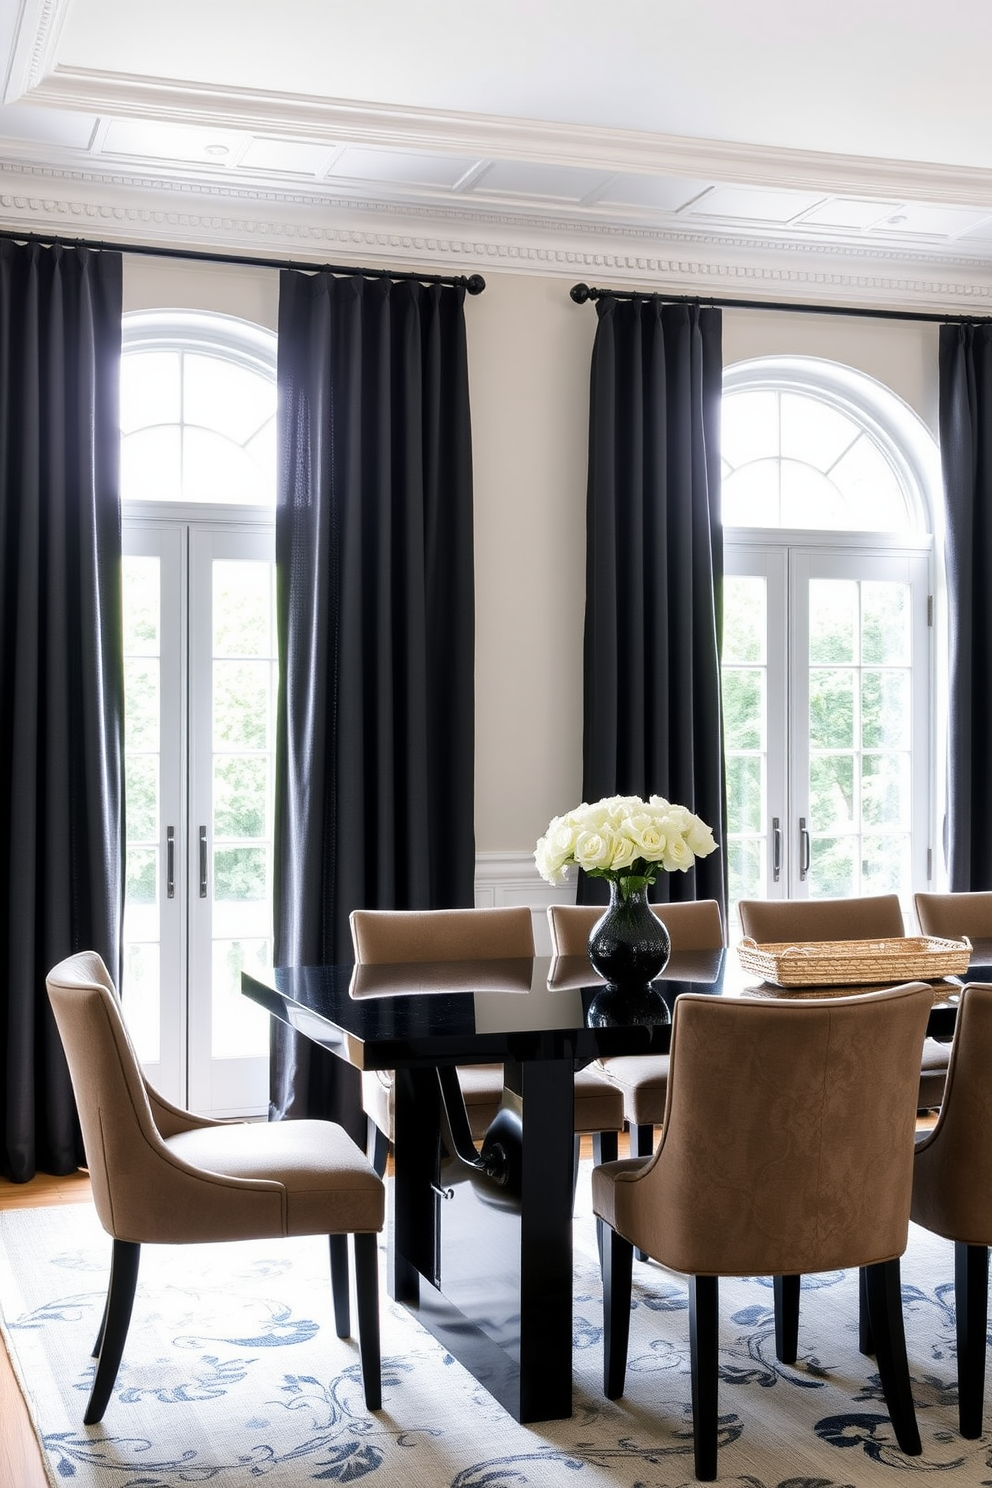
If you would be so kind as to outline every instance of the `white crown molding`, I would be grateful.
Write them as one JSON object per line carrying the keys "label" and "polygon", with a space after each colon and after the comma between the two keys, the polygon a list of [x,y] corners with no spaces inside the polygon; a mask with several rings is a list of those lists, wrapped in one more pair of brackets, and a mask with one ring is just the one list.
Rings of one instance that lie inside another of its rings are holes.
{"label": "white crown molding", "polygon": [[992,209],[992,170],[909,160],[872,158],[637,131],[308,96],[63,66],[57,62],[58,40],[70,0],[23,0],[23,8],[4,101],[250,132],[295,139],[360,144],[382,148],[531,161],[605,171],[721,181],[764,188],[814,190]]}
{"label": "white crown molding", "polygon": [[34,83],[22,101],[95,113],[245,131],[298,139],[351,143],[383,148],[532,161],[588,169],[722,181],[768,188],[809,190],[992,208],[992,170],[927,162],[871,158],[587,126],[310,97],[57,67]]}
{"label": "white crown molding", "polygon": [[702,295],[918,310],[992,312],[992,263],[954,250],[874,244],[837,244],[681,226],[676,230],[565,218],[532,211],[473,209],[472,203],[371,202],[341,193],[267,189],[209,178],[179,181],[147,172],[141,175],[78,168],[36,167],[7,160],[0,165],[0,225],[8,230],[296,259],[310,263],[341,262],[458,273],[492,270],[556,276]]}

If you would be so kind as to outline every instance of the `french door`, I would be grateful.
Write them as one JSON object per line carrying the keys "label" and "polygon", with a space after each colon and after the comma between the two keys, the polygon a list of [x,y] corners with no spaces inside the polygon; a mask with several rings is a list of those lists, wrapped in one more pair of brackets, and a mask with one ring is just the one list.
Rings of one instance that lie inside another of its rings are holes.
{"label": "french door", "polygon": [[912,889],[925,886],[929,869],[930,779],[930,641],[929,562],[927,552],[766,542],[727,544],[723,660],[729,827],[728,858],[732,915],[738,898],[836,897],[896,891],[908,912]]}
{"label": "french door", "polygon": [[274,730],[277,678],[272,523],[255,512],[208,515],[199,507],[193,516],[128,517],[124,529],[125,767],[127,874],[122,995],[124,1012],[147,1076],[164,1094],[205,1114],[245,1115],[265,1112],[268,1093],[268,1020],[263,1012],[240,995],[240,971],[271,967],[272,841]]}

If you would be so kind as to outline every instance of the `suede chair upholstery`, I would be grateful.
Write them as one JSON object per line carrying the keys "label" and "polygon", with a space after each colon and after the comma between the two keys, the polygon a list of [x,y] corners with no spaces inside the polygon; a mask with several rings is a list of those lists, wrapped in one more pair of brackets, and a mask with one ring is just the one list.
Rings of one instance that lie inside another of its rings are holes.
{"label": "suede chair upholstery", "polygon": [[[349,918],[356,962],[364,964],[466,960],[494,960],[534,956],[533,921],[528,907],[439,910],[354,910]],[[575,1075],[575,1135],[593,1135],[596,1161],[615,1158],[624,1118],[622,1096],[601,1074],[589,1068]],[[503,1071],[501,1063],[457,1067],[458,1079],[473,1141],[480,1142],[500,1109],[503,1092]],[[362,1072],[363,1106],[371,1124],[372,1160],[376,1170],[383,1173],[389,1144],[393,1139],[395,1112],[394,1082],[391,1070]]]}
{"label": "suede chair upholstery", "polygon": [[958,940],[966,936],[972,941],[988,939],[992,940],[992,891],[952,893],[917,893],[914,897],[914,905],[921,932],[925,935]]}
{"label": "suede chair upholstery", "polygon": [[634,1246],[688,1277],[695,1472],[699,1480],[712,1481],[717,1471],[718,1277],[768,1274],[774,1278],[777,1351],[782,1362],[795,1362],[798,1341],[779,1320],[798,1322],[799,1276],[804,1273],[863,1266],[880,1378],[898,1443],[911,1456],[921,1452],[910,1386],[901,1308],[899,1259],[906,1246],[912,1185],[917,1073],[933,993],[920,983],[851,997],[768,1000],[684,994],[675,1003],[667,1106],[659,1146],[652,1157],[608,1163],[592,1171],[592,1203],[601,1225],[604,1272],[604,1390],[609,1399],[624,1393]]}
{"label": "suede chair upholstery", "polygon": [[83,1422],[101,1421],[118,1374],[134,1299],[141,1243],[174,1244],[328,1234],[336,1331],[341,1338],[350,1334],[347,1235],[354,1237],[360,1351],[366,1406],[375,1411],[381,1404],[378,1298],[378,1235],[384,1224],[385,1188],[362,1153],[340,1126],[327,1121],[305,1120],[276,1123],[224,1123],[201,1117],[171,1104],[145,1081],[128,1035],[109,973],[98,953],[81,952],[59,963],[47,976],[48,995],[63,1044],[78,1111],[96,1211],[114,1246],[105,1314],[94,1351],[98,1367]]}
{"label": "suede chair upholstery", "polygon": [[[653,1149],[655,1128],[662,1123],[667,1092],[669,1055],[607,1057],[598,1067],[619,1086],[623,1096],[625,1121],[629,1125],[632,1155],[648,1155]],[[725,943],[720,907],[715,899],[651,905],[668,930],[673,954],[676,958],[683,953],[719,951]],[[547,907],[553,955],[572,956],[585,954],[589,933],[604,911],[601,906],[556,905]]]}
{"label": "suede chair upholstery", "polygon": [[954,1243],[959,1425],[963,1438],[978,1438],[982,1433],[988,1311],[989,1247],[992,1242],[992,1084],[989,1073],[992,1062],[992,984],[968,984],[961,995],[944,1100],[934,1130],[916,1145],[911,1216],[913,1221]]}
{"label": "suede chair upholstery", "polygon": [[[898,894],[818,900],[741,900],[738,904],[742,933],[759,943],[776,944],[792,941],[822,941],[903,937],[906,931]],[[938,1107],[943,1097],[949,1058],[949,1045],[928,1037],[923,1045],[917,1109],[924,1111]]]}

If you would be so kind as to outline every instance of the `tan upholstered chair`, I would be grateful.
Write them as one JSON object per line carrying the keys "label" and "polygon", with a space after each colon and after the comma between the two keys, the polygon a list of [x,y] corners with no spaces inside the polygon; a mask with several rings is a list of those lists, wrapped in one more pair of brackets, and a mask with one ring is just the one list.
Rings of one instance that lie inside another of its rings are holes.
{"label": "tan upholstered chair", "polygon": [[[913,1173],[917,1070],[933,993],[924,983],[848,997],[786,1001],[682,994],[675,1004],[667,1105],[659,1147],[652,1157],[619,1161],[592,1170],[592,1208],[604,1226],[604,1389],[610,1399],[623,1394],[628,1340],[633,1246],[689,1277],[689,1318],[695,1469],[700,1480],[715,1479],[717,1463],[718,1277],[772,1275],[777,1318],[790,1298],[796,1303],[800,1274],[863,1266],[882,1386],[898,1442],[908,1455],[920,1452],[906,1356],[899,1282],[899,1259],[906,1246]],[[776,1324],[776,1346],[782,1362],[794,1362],[798,1344]]]}
{"label": "tan upholstered chair", "polygon": [[977,891],[954,893],[917,893],[914,897],[915,910],[921,932],[925,935],[958,940],[966,936],[973,941],[992,938],[992,892]]}
{"label": "tan upholstered chair", "polygon": [[992,985],[970,983],[961,995],[945,1095],[936,1126],[916,1147],[911,1217],[916,1223],[954,1242],[959,1418],[960,1433],[968,1439],[981,1436],[986,1361],[989,1260],[992,1227]]}
{"label": "tan upholstered chair", "polygon": [[[740,900],[738,907],[743,934],[760,943],[774,944],[800,940],[819,941],[902,937],[906,932],[898,894],[819,900]],[[919,1109],[926,1110],[938,1107],[942,1099],[949,1057],[949,1046],[930,1037],[924,1043],[918,1095]]]}
{"label": "tan upholstered chair", "polygon": [[[667,1090],[669,1059],[667,1055],[609,1057],[600,1064],[605,1074],[618,1085],[623,1096],[625,1118],[630,1130],[632,1155],[648,1155],[653,1147],[655,1129],[663,1119]],[[715,899],[651,905],[668,930],[674,955],[699,951],[717,951],[725,945],[720,906]],[[555,905],[547,908],[553,954],[564,956],[580,955],[585,952],[589,933],[604,910],[600,906]]]}
{"label": "tan upholstered chair", "polygon": [[114,1246],[106,1308],[95,1348],[96,1375],[83,1421],[88,1425],[101,1420],[111,1395],[123,1352],[133,1303],[142,1243],[177,1244],[319,1234],[328,1234],[336,1331],[343,1338],[350,1332],[347,1235],[354,1235],[360,1352],[366,1404],[371,1411],[381,1407],[377,1236],[384,1223],[384,1186],[360,1150],[336,1123],[308,1120],[253,1124],[215,1122],[171,1105],[145,1081],[131,1045],[107,969],[98,954],[84,951],[60,963],[47,976],[49,997],[65,1051],[79,1115],[96,1211]]}
{"label": "tan upholstered chair", "polygon": [[[534,956],[533,920],[528,907],[439,910],[354,910],[349,918],[356,961],[365,964],[413,961],[487,960]],[[616,1156],[618,1135],[624,1124],[622,1096],[603,1075],[593,1070],[582,1070],[575,1075],[575,1135],[593,1135],[595,1160],[608,1160]],[[473,1141],[481,1141],[500,1107],[503,1091],[503,1072],[501,1064],[459,1066],[457,1072]],[[393,1140],[395,1105],[392,1071],[371,1071],[362,1073],[363,1105],[375,1131],[372,1159],[377,1171],[384,1172],[387,1144]]]}

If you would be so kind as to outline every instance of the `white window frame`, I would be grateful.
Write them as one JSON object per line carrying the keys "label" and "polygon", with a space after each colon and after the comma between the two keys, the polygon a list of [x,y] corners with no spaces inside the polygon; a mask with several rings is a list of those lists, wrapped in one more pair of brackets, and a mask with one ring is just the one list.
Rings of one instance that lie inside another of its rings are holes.
{"label": "white window frame", "polygon": [[[723,531],[726,573],[761,573],[779,594],[786,583],[790,555],[804,553],[877,555],[883,568],[890,557],[926,561],[930,624],[926,646],[927,684],[919,706],[927,709],[925,786],[914,799],[914,820],[925,823],[926,843],[913,842],[914,888],[942,887],[945,883],[942,856],[934,847],[940,840],[941,790],[945,743],[937,726],[946,694],[946,664],[937,637],[945,635],[942,573],[941,471],[936,441],[919,416],[890,389],[857,369],[824,359],[802,356],[777,356],[752,359],[728,366],[724,373],[724,395],[743,389],[785,391],[804,394],[838,409],[870,433],[894,469],[905,495],[909,524],[900,532],[868,532],[809,528],[795,529],[726,526]],[[768,767],[788,769],[780,745],[774,744]],[[769,894],[788,892],[788,874],[784,874],[776,886],[769,881]],[[769,636],[769,646],[787,649],[794,637],[777,637]],[[787,656],[784,665],[792,669],[796,658]]]}

